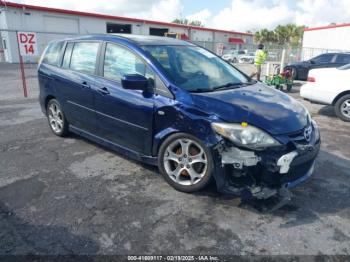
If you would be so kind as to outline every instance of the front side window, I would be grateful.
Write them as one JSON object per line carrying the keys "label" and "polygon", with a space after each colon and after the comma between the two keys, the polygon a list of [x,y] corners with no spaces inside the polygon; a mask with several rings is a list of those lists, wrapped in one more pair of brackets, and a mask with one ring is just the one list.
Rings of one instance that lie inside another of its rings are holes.
{"label": "front side window", "polygon": [[321,55],[317,57],[316,57],[313,59],[311,60],[314,61],[316,63],[331,63],[332,60],[334,56],[333,54],[323,54],[325,55]]}
{"label": "front side window", "polygon": [[106,47],[104,63],[104,67],[103,71],[104,77],[120,82],[123,76],[129,74],[139,74],[145,76],[146,78],[150,78],[154,79],[154,75],[148,68],[142,60],[135,54],[129,50],[120,46],[111,43],[107,43]]}
{"label": "front side window", "polygon": [[144,50],[157,61],[167,74],[168,77],[178,86],[190,92],[202,92],[211,91],[223,85],[248,83],[251,80],[233,67],[215,55],[204,49],[196,46],[168,46],[164,45],[156,46],[151,46],[143,46]]}
{"label": "front side window", "polygon": [[71,57],[70,66],[71,69],[85,73],[92,74],[96,73],[95,72],[97,55],[98,53],[99,43],[87,42],[78,42],[74,44],[74,45]]}
{"label": "front side window", "polygon": [[44,55],[43,60],[42,62],[48,64],[57,66],[59,64],[61,52],[62,48],[63,48],[64,42],[54,42],[49,45]]}

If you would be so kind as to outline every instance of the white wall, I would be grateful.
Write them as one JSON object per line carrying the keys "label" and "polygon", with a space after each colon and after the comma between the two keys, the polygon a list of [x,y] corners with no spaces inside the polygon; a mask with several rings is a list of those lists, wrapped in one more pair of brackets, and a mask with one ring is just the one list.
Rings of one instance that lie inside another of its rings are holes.
{"label": "white wall", "polygon": [[350,26],[343,26],[345,27],[340,27],[325,29],[306,31],[304,32],[303,41],[303,48],[315,48],[335,50],[350,50]]}
{"label": "white wall", "polygon": [[[25,10],[9,7],[6,12],[1,12],[0,20],[1,24],[0,28],[11,30],[26,31],[30,31],[37,32],[38,48],[39,54],[41,54],[49,42],[53,40],[65,38],[80,34],[101,34],[106,33],[106,23],[131,24],[133,34],[149,35],[149,27],[160,28],[168,28],[170,32],[185,34],[193,41],[220,42],[228,44],[228,37],[241,37],[241,34],[231,34],[219,32],[213,32],[208,30],[192,29],[185,27],[181,27],[158,24],[148,24],[140,22],[135,22],[120,20],[99,18],[73,15],[32,10]],[[6,32],[2,31],[2,36],[8,43],[7,50],[5,54],[6,61],[11,62],[18,62],[18,50],[15,32]],[[39,56],[35,57],[24,57],[24,61],[29,62],[38,62]]]}
{"label": "white wall", "polygon": [[214,37],[213,32],[211,31],[207,31],[195,29],[191,29],[190,32],[190,36],[191,40],[196,41],[208,41],[212,42]]}

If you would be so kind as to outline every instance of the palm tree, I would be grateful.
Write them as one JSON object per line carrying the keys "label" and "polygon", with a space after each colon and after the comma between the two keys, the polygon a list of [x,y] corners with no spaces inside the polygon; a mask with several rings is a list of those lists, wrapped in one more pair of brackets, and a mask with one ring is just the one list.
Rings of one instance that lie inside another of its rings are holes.
{"label": "palm tree", "polygon": [[261,30],[256,32],[254,35],[254,39],[256,43],[274,43],[276,39],[275,38],[275,33],[272,31],[267,30],[269,29],[261,29]]}

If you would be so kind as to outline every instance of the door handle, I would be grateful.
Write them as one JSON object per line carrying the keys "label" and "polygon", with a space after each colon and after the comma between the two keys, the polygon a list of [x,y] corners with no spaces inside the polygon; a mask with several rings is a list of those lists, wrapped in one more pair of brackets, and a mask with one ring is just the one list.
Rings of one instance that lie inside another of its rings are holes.
{"label": "door handle", "polygon": [[90,89],[91,88],[89,84],[86,82],[84,82],[81,84],[82,88],[85,88]]}
{"label": "door handle", "polygon": [[99,88],[98,90],[101,94],[106,95],[110,94],[109,90],[105,87],[101,87],[103,88]]}

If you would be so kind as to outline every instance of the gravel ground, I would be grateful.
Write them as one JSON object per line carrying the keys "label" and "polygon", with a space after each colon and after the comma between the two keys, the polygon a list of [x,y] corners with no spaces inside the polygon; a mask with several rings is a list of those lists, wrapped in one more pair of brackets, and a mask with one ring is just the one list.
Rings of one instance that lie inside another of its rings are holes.
{"label": "gravel ground", "polygon": [[[52,134],[38,104],[37,97],[38,93],[35,66],[27,67],[26,72],[28,78],[29,98],[23,99],[17,65],[0,64],[0,255],[13,254],[214,254],[244,255],[248,254],[276,255],[281,254],[314,255],[350,254],[350,123],[345,123],[336,118],[332,107],[315,105],[303,101],[319,124],[323,141],[313,178],[292,192],[294,196],[290,204],[272,214],[263,214],[248,206],[242,205],[238,199],[220,196],[213,187],[197,194],[186,194],[175,191],[161,178],[156,168],[137,163],[77,136],[62,139]],[[290,95],[300,100],[297,87]],[[251,65],[245,65],[240,68],[249,73]]]}

